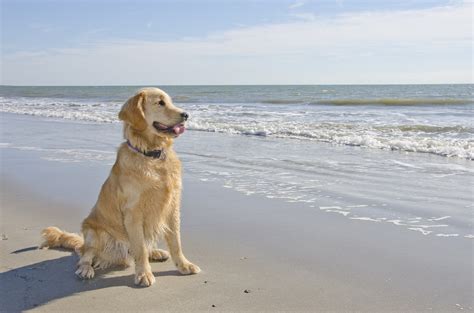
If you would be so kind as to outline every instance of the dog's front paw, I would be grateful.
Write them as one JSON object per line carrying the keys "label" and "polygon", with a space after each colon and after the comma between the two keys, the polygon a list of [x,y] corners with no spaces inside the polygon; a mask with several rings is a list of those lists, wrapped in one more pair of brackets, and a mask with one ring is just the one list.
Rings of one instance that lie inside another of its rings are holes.
{"label": "dog's front paw", "polygon": [[199,273],[201,270],[198,266],[188,261],[182,263],[177,265],[178,271],[182,274],[186,275],[195,274]]}
{"label": "dog's front paw", "polygon": [[134,281],[136,285],[139,285],[144,287],[148,287],[155,283],[155,278],[152,272],[140,272],[135,275],[135,279]]}
{"label": "dog's front paw", "polygon": [[84,279],[90,279],[94,277],[94,270],[92,266],[88,264],[84,264],[80,265],[75,273],[79,278]]}

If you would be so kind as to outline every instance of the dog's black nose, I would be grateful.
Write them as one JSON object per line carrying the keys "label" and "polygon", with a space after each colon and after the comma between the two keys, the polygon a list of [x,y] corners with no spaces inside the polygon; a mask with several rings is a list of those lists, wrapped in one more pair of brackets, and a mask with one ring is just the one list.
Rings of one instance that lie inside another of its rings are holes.
{"label": "dog's black nose", "polygon": [[184,112],[183,113],[182,111],[181,116],[184,120],[185,122],[189,117],[188,113]]}

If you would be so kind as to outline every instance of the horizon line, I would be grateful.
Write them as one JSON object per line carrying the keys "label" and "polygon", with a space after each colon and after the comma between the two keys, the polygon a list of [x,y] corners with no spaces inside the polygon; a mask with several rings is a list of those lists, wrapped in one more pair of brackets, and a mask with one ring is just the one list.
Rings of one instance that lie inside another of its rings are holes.
{"label": "horizon line", "polygon": [[0,87],[132,87],[155,86],[180,87],[197,87],[214,86],[218,87],[241,86],[376,86],[411,85],[474,85],[474,82],[456,83],[450,83],[445,83],[335,83],[313,84],[136,84],[124,85],[120,84],[94,85],[28,85],[22,85],[0,84]]}

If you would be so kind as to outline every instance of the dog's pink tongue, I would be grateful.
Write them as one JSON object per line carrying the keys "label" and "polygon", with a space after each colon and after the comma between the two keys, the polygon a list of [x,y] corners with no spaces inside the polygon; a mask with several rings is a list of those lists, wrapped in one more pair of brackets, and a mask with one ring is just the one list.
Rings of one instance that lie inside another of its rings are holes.
{"label": "dog's pink tongue", "polygon": [[180,134],[184,133],[185,129],[185,126],[181,124],[180,124],[173,126],[173,130],[176,135],[180,135]]}

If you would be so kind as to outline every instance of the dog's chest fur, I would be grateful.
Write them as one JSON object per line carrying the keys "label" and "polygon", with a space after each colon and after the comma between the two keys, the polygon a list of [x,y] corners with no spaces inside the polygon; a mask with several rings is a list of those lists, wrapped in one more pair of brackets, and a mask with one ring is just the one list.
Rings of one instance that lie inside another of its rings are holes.
{"label": "dog's chest fur", "polygon": [[121,210],[123,214],[135,214],[132,212],[138,212],[145,217],[144,232],[148,240],[154,238],[160,233],[167,228],[168,220],[174,216],[179,215],[179,206],[182,182],[181,179],[181,164],[175,153],[172,149],[167,150],[167,155],[165,160],[155,159],[141,155],[136,152],[132,151],[126,146],[123,146],[119,149],[117,162],[112,171],[113,175],[118,177],[120,182],[119,191],[123,200]]}

